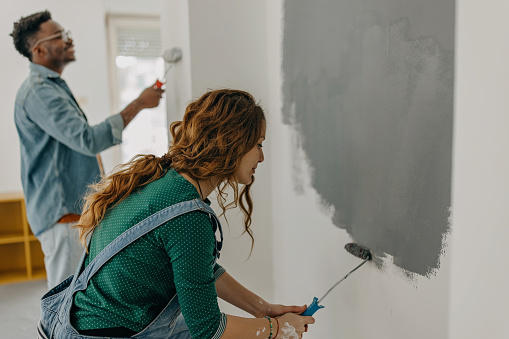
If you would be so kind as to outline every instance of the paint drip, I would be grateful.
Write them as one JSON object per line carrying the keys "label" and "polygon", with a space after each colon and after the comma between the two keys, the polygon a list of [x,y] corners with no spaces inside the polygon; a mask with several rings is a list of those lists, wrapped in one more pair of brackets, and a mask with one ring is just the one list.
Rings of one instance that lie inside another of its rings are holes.
{"label": "paint drip", "polygon": [[283,335],[282,339],[299,339],[299,337],[295,330],[295,327],[291,326],[287,321],[286,323],[285,321],[284,326],[281,330]]}

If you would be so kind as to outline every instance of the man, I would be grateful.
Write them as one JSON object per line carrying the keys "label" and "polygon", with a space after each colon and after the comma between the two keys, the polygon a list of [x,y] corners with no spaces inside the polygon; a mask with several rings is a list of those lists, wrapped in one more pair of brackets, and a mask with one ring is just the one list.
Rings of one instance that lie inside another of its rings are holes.
{"label": "man", "polygon": [[47,10],[24,17],[14,24],[12,35],[17,50],[30,61],[30,74],[18,91],[15,104],[15,121],[20,140],[21,152],[21,176],[26,203],[27,217],[33,232],[40,242],[43,250],[49,288],[53,287],[73,273],[83,250],[78,244],[74,228],[80,216],[80,198],[87,191],[87,186],[100,180],[100,165],[98,153],[121,142],[122,131],[142,109],[156,107],[164,91],[154,86],[146,89],[121,112],[108,118],[98,125],[90,126],[84,114],[64,80],[60,77],[65,67],[76,59],[72,37],[59,24],[52,20],[51,15]]}

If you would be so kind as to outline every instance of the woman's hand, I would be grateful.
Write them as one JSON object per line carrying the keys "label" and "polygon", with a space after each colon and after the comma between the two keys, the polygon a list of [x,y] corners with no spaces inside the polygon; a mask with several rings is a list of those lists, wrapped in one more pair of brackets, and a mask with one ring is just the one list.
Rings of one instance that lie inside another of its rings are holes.
{"label": "woman's hand", "polygon": [[288,313],[275,318],[277,318],[280,327],[276,329],[278,335],[273,339],[299,339],[303,337],[303,333],[307,332],[307,328],[308,324],[313,324],[315,321],[313,317],[309,316],[302,316],[298,314],[292,313]]}
{"label": "woman's hand", "polygon": [[278,320],[279,326],[276,330],[278,334],[274,339],[298,339],[302,338],[302,334],[307,331],[307,325],[315,322],[314,318],[310,316],[301,316],[300,314],[307,309],[307,305],[300,306],[292,305],[294,306],[289,306],[278,304],[272,304],[263,302],[262,306],[263,313],[259,317],[267,316],[279,319]]}
{"label": "woman's hand", "polygon": [[275,304],[267,303],[263,302],[260,313],[254,316],[258,317],[262,317],[266,316],[273,317],[279,316],[288,313],[294,313],[299,314],[305,311],[307,307],[306,305],[302,306],[288,306],[279,304]]}

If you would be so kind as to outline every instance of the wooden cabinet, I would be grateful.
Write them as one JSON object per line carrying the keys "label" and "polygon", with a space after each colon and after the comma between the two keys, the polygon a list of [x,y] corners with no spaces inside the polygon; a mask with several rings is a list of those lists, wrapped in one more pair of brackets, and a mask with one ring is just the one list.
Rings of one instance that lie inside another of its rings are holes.
{"label": "wooden cabinet", "polygon": [[38,279],[42,279],[46,277],[44,266],[44,256],[39,242],[31,231],[27,221],[23,193],[2,193],[0,196],[0,284],[24,281]]}

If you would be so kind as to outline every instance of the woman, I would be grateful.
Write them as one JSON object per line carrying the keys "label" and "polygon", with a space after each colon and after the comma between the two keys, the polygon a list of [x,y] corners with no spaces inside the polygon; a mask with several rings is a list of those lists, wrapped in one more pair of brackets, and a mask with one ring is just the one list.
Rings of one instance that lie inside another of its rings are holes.
{"label": "woman", "polygon": [[[81,275],[73,280],[69,288],[69,305],[58,310],[60,319],[69,319],[57,329],[43,319],[41,325],[45,332],[54,332],[63,337],[79,332],[83,339],[93,336],[151,338],[219,338],[223,339],[300,338],[314,318],[297,315],[306,310],[305,306],[286,306],[268,303],[238,283],[217,262],[222,242],[215,239],[218,234],[222,237],[221,227],[206,198],[215,190],[218,202],[223,211],[239,205],[244,215],[245,232],[254,240],[250,229],[253,206],[250,194],[256,168],[264,159],[262,144],[265,138],[265,115],[249,93],[227,89],[208,92],[188,106],[182,121],[172,123],[170,130],[174,140],[167,154],[159,158],[152,155],[136,157],[122,169],[102,180],[87,197],[79,225],[80,239],[85,246],[89,237],[88,253],[81,268]],[[257,318],[244,318],[220,313],[217,296],[251,314]],[[233,190],[233,201],[225,205],[228,187]]]}

